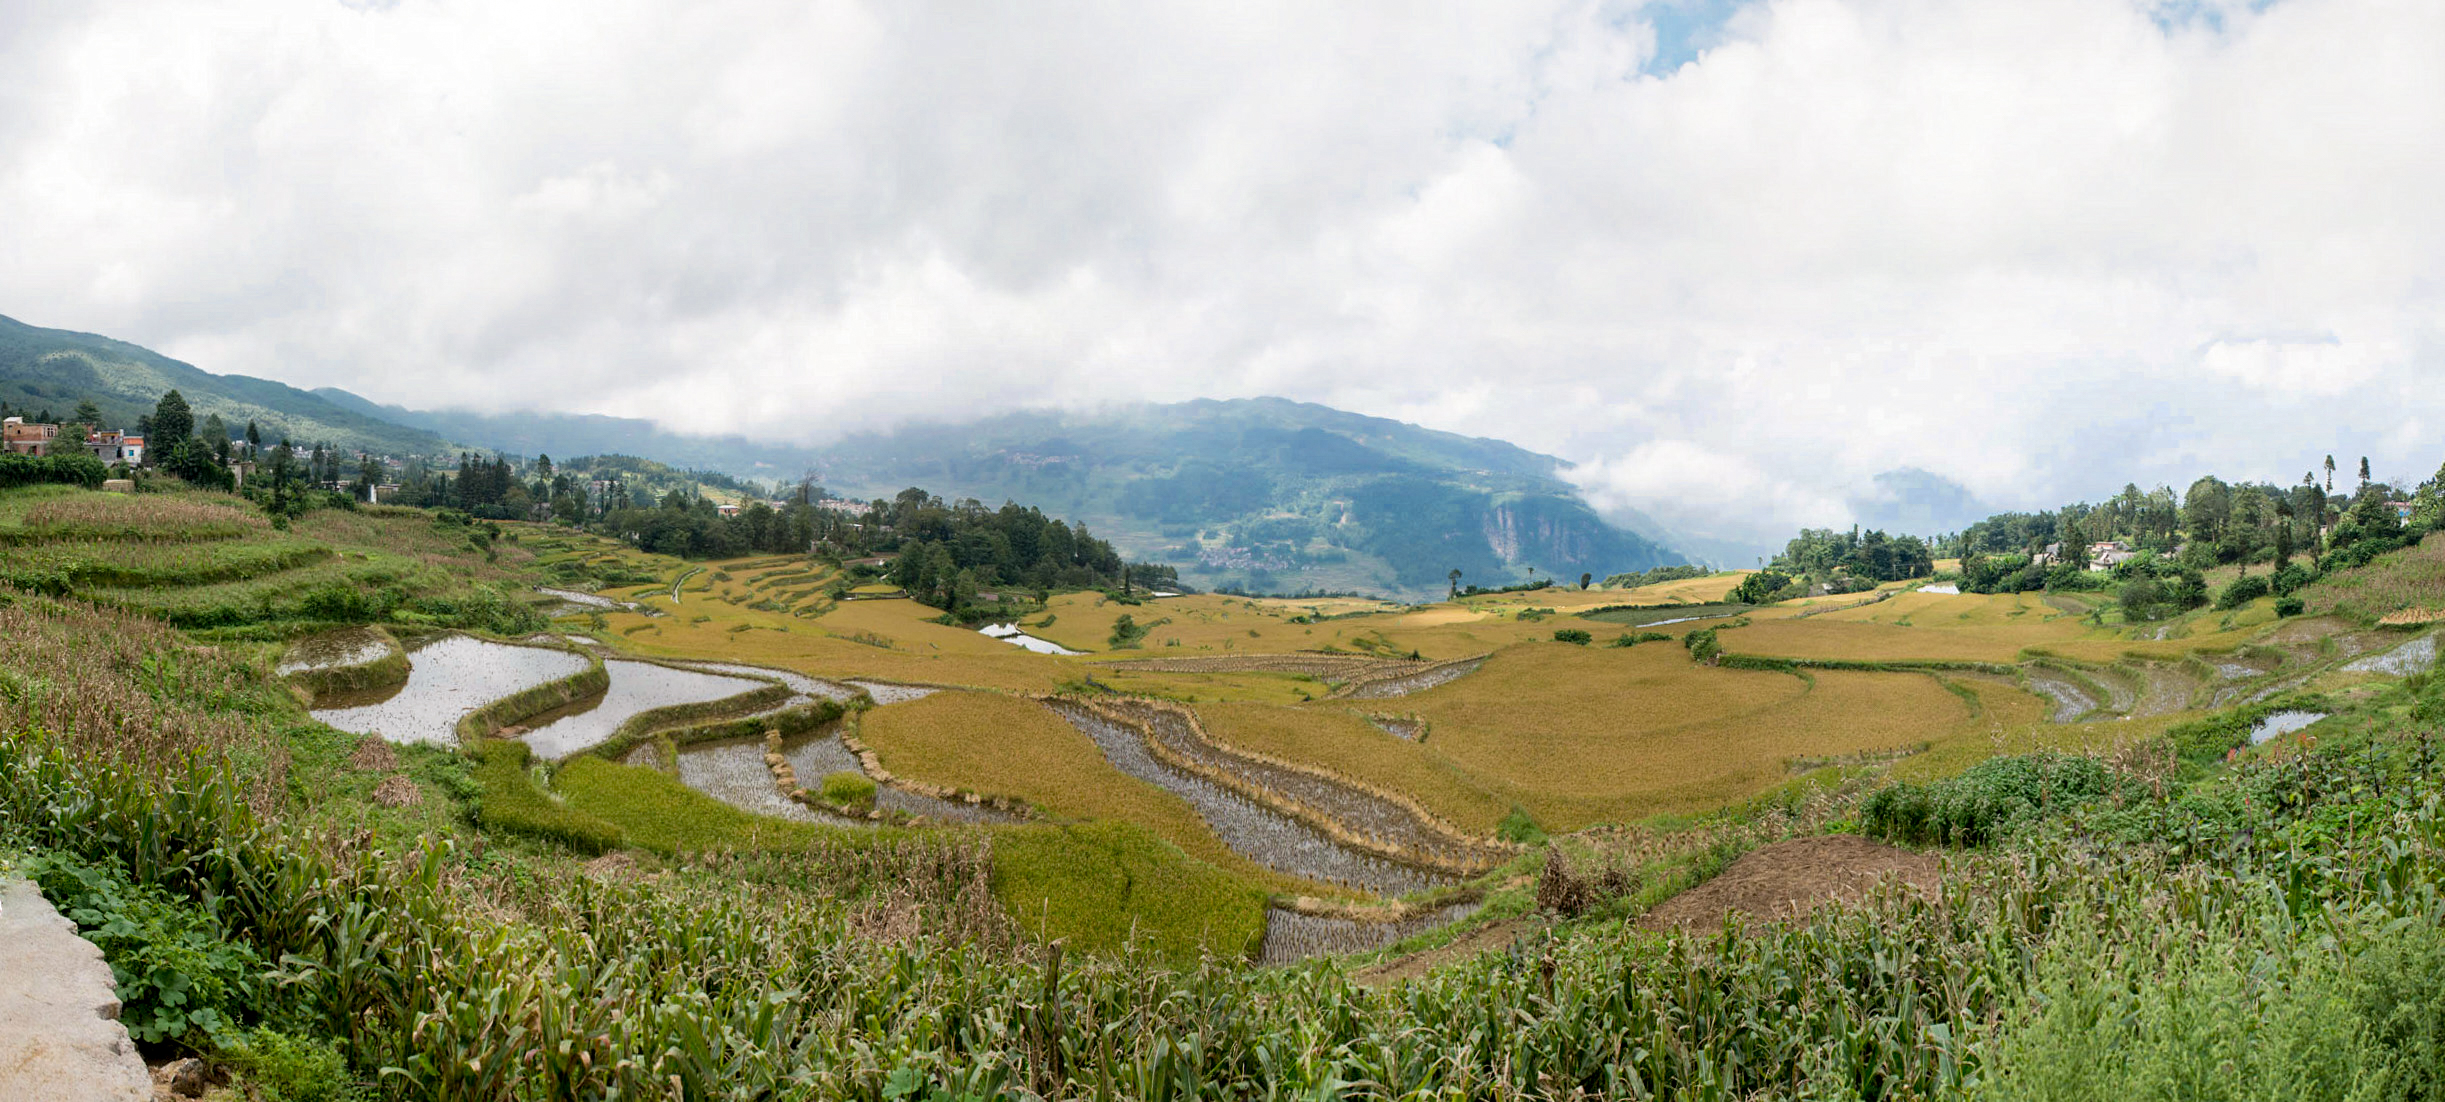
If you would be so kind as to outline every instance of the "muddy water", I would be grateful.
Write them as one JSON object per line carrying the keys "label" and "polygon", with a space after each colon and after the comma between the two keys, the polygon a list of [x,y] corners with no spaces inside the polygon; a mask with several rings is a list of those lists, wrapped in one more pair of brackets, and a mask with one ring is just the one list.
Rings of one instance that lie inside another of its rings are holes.
{"label": "muddy water", "polygon": [[1154,758],[1139,731],[1112,722],[1076,704],[1054,700],[1047,705],[1092,739],[1120,771],[1173,792],[1191,804],[1225,845],[1260,865],[1288,874],[1396,896],[1451,882],[1450,878],[1348,849],[1316,829],[1200,777],[1175,769]]}
{"label": "muddy water", "polygon": [[677,774],[682,784],[742,810],[795,821],[846,824],[849,820],[822,813],[780,795],[764,758],[763,740],[759,738],[743,738],[687,745],[678,749]]}
{"label": "muddy water", "polygon": [[536,717],[522,724],[530,729],[520,737],[540,758],[555,759],[595,746],[609,738],[619,726],[643,711],[678,704],[715,700],[764,688],[765,682],[666,667],[644,662],[615,659],[604,663],[611,679],[608,691],[599,697]]}
{"label": "muddy water", "polygon": [[693,668],[711,673],[778,680],[800,696],[824,698],[846,703],[856,698],[858,690],[844,683],[809,676],[791,671],[735,663],[697,662],[688,664]]}
{"label": "muddy water", "polygon": [[538,685],[581,672],[588,665],[585,658],[562,650],[497,643],[462,635],[444,635],[409,650],[410,672],[404,684],[359,697],[336,698],[311,713],[315,718],[338,729],[359,733],[375,733],[392,742],[455,744],[454,726],[462,717],[482,705]]}
{"label": "muddy water", "polygon": [[2050,720],[2056,723],[2070,723],[2098,707],[2100,703],[2086,688],[2060,675],[2037,668],[2031,668],[2026,671],[2029,690],[2049,699],[2053,705]]}
{"label": "muddy water", "polygon": [[934,687],[904,685],[862,680],[853,680],[848,683],[866,691],[878,706],[917,700],[939,691]]}
{"label": "muddy water", "polygon": [[2355,660],[2343,666],[2344,671],[2371,672],[2401,676],[2434,668],[2437,656],[2436,636],[2430,634],[2381,654]]}
{"label": "muddy water", "polygon": [[[780,752],[790,762],[802,787],[819,788],[824,777],[840,771],[865,776],[861,761],[844,746],[835,732],[829,728],[785,742]],[[877,807],[942,821],[983,823],[1019,821],[1017,816],[988,808],[911,793],[886,784],[877,786]]]}
{"label": "muddy water", "polygon": [[1419,741],[1425,729],[1422,721],[1397,717],[1379,716],[1368,716],[1369,720],[1373,725],[1386,732],[1407,741]]}
{"label": "muddy water", "polygon": [[1471,901],[1442,907],[1396,922],[1370,922],[1347,918],[1308,915],[1285,908],[1269,908],[1258,962],[1269,965],[1287,964],[1327,955],[1369,952],[1403,939],[1465,918],[1476,912],[1480,904]]}
{"label": "muddy water", "polygon": [[2264,743],[2279,736],[2303,729],[2327,717],[2328,713],[2288,710],[2270,714],[2254,725],[2249,735],[2249,741],[2254,745]]}
{"label": "muddy water", "polygon": [[274,672],[283,676],[308,670],[332,669],[363,665],[379,660],[390,651],[393,645],[385,635],[371,628],[360,627],[321,633],[298,640],[289,647]]}
{"label": "muddy water", "polygon": [[980,630],[980,633],[1037,653],[1053,655],[1077,656],[1086,653],[1068,648],[1055,643],[1029,635],[1015,624],[1005,623],[990,625]]}

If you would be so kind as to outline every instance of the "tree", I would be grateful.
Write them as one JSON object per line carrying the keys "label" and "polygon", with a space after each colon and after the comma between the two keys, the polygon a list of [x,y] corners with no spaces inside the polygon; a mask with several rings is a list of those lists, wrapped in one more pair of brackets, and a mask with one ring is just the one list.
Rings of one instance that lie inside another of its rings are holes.
{"label": "tree", "polygon": [[248,447],[248,454],[250,459],[259,452],[262,444],[262,435],[256,422],[250,419],[245,430],[245,437]]}
{"label": "tree", "polygon": [[1463,572],[1457,568],[1449,570],[1448,578],[1450,585],[1450,597],[1456,599],[1458,595],[1460,581],[1463,576]]}
{"label": "tree", "polygon": [[152,443],[157,447],[173,442],[188,439],[194,435],[194,421],[188,403],[175,388],[165,393],[159,401],[153,415],[153,429],[157,439]]}
{"label": "tree", "polygon": [[2361,489],[2365,490],[2367,486],[2372,480],[2370,462],[2368,457],[2364,456],[2359,459],[2358,474],[2358,479]]}
{"label": "tree", "polygon": [[72,415],[77,422],[98,426],[102,423],[102,413],[99,408],[89,397],[80,401]]}
{"label": "tree", "polygon": [[536,472],[541,478],[550,479],[553,474],[553,465],[548,454],[540,454],[535,465]]}
{"label": "tree", "polygon": [[2325,457],[2323,465],[2326,477],[2325,482],[2325,491],[2331,494],[2333,490],[2333,477],[2337,466],[2334,457],[2330,454]]}
{"label": "tree", "polygon": [[1580,579],[1579,588],[1584,591],[1589,588],[1593,578],[1592,573],[1587,572],[1583,572]]}

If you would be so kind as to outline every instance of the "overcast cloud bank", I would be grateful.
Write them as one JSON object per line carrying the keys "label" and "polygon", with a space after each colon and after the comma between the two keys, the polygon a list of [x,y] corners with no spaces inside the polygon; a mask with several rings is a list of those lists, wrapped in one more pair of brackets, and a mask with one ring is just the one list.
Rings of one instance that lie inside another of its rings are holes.
{"label": "overcast cloud bank", "polygon": [[815,444],[847,430],[1035,405],[1278,394],[1515,442],[1572,459],[1592,501],[1644,509],[1680,530],[1741,541],[1851,521],[1881,471],[1919,467],[2000,506],[2033,506],[2201,472],[2292,480],[2326,453],[2372,456],[2381,476],[2424,478],[2439,458],[2445,322],[2445,3],[2350,0],[2167,4],[2132,0],[1516,3],[1434,14],[1412,4],[992,5],[845,3],[177,3],[0,8],[1,313],[135,340],[200,365],[422,407],[474,404],[649,416],[682,431],[753,431]]}

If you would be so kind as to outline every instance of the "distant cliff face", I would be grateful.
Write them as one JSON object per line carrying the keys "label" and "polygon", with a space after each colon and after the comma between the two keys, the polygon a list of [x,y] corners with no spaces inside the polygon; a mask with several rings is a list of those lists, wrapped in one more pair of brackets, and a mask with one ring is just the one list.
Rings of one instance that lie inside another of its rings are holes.
{"label": "distant cliff face", "polygon": [[1584,572],[1603,574],[1647,567],[1618,567],[1614,564],[1655,560],[1657,548],[1638,537],[1603,522],[1586,505],[1574,499],[1535,497],[1498,501],[1487,510],[1481,530],[1489,550],[1511,567],[1533,567],[1561,576]]}

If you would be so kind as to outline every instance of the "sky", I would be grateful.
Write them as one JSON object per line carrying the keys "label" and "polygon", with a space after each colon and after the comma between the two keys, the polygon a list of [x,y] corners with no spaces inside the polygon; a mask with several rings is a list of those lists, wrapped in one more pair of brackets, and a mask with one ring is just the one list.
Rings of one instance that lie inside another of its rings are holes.
{"label": "sky", "polygon": [[2040,507],[2208,473],[2291,482],[2329,453],[2416,482],[2445,462],[2445,9],[2433,0],[1521,0],[1492,4],[810,2],[806,0],[0,3],[0,314],[128,339],[199,365],[420,407],[528,408],[648,417],[678,431],[747,432],[816,444],[846,432],[1031,407],[1276,394],[1508,441],[1563,457],[1592,502],[1639,509],[1694,538],[1753,542],[1868,515],[1883,472],[1923,469],[1998,507]]}

